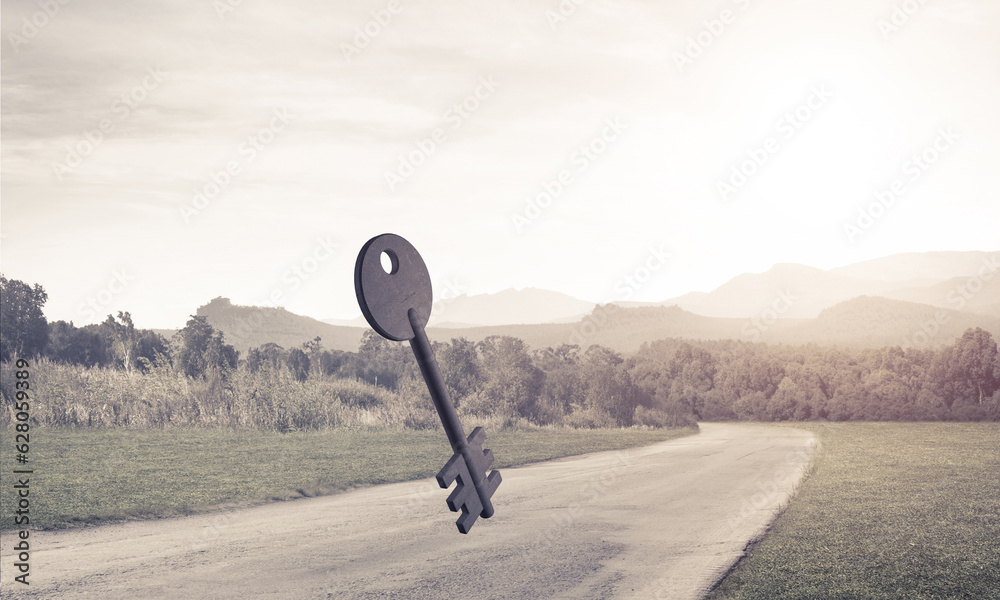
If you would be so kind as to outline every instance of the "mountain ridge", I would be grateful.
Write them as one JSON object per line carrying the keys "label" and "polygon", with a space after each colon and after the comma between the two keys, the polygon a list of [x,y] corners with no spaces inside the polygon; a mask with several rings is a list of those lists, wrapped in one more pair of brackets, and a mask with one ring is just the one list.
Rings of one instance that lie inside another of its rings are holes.
{"label": "mountain ridge", "polygon": [[[740,339],[773,343],[809,343],[859,345],[902,345],[928,337],[926,344],[935,345],[958,336],[969,326],[982,326],[1000,339],[1000,252],[944,252],[895,255],[828,270],[791,263],[779,263],[764,272],[739,274],[711,292],[693,292],[659,303],[615,302],[599,305],[564,294],[538,288],[510,289],[490,294],[457,296],[436,301],[427,335],[438,342],[461,336],[477,341],[489,335],[516,335],[535,348],[564,343],[601,344],[623,351],[635,350],[642,342],[665,337]],[[197,310],[240,351],[269,342],[292,348],[320,336],[327,348],[354,350],[368,326],[363,317],[325,322],[277,308],[239,306],[220,296]],[[928,275],[915,284],[913,274],[923,269]],[[949,263],[957,274],[941,277]],[[879,275],[879,269],[897,268],[896,272]]]}

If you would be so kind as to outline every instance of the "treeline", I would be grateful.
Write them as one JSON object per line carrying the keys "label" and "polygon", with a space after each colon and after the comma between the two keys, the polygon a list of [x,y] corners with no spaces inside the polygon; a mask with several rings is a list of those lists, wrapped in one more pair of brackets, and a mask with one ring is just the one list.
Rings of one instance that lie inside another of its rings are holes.
{"label": "treeline", "polygon": [[647,344],[631,360],[642,366],[637,375],[659,380],[671,388],[669,396],[688,405],[699,420],[726,420],[791,421],[814,420],[844,421],[851,420],[960,420],[1000,420],[1000,362],[995,341],[990,333],[978,328],[966,330],[953,344],[935,349],[902,349],[898,346],[853,350],[815,346],[774,346],[731,341],[695,342],[665,340]]}
{"label": "treeline", "polygon": [[[518,416],[536,423],[594,427],[642,425],[657,426],[689,425],[698,420],[753,420],[757,421],[846,420],[1000,420],[1000,359],[993,335],[979,328],[968,330],[952,344],[935,349],[902,349],[898,346],[875,349],[849,350],[816,346],[775,346],[731,340],[699,341],[668,339],[646,344],[635,355],[625,356],[596,344],[583,351],[576,344],[530,351],[520,339],[495,335],[475,344],[462,338],[435,345],[438,361],[454,402],[467,411]],[[358,354],[344,353],[341,373],[394,388],[419,376],[407,344],[393,344],[373,334],[366,336]]]}
{"label": "treeline", "polygon": [[[1000,361],[995,340],[983,329],[969,329],[950,346],[924,350],[893,348],[849,350],[812,346],[777,346],[729,340],[709,341],[663,340],[644,345],[636,354],[626,356],[604,347],[569,345],[531,350],[521,339],[494,335],[476,343],[460,337],[433,346],[450,395],[463,416],[502,427],[520,423],[579,427],[690,426],[701,420],[1000,420]],[[135,329],[130,315],[124,311],[100,324],[76,328],[72,323],[43,321],[44,289],[3,279],[3,367],[0,371],[3,404],[0,425],[10,420],[13,357],[39,357],[45,367],[35,372],[46,381],[39,389],[45,400],[32,414],[41,423],[68,425],[160,427],[179,424],[248,427],[281,430],[346,426],[434,427],[438,421],[409,346],[387,340],[368,330],[355,353],[324,349],[321,337],[289,350],[272,343],[250,349],[243,357],[202,316],[195,316],[169,341],[151,331]]]}

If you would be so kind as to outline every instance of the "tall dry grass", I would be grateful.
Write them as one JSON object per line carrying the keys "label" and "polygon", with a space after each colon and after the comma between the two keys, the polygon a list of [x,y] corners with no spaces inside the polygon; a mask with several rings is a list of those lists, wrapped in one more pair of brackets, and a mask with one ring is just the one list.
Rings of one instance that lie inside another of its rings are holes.
{"label": "tall dry grass", "polygon": [[[398,393],[357,381],[338,379],[311,379],[298,382],[287,369],[263,370],[253,373],[240,369],[225,377],[215,374],[203,379],[191,379],[166,367],[156,367],[149,373],[128,375],[120,371],[104,368],[87,368],[38,359],[30,366],[31,422],[37,425],[150,428],[183,427],[222,427],[285,431],[333,428],[366,429],[425,429],[437,426],[438,418],[429,400],[416,393]],[[0,367],[0,426],[9,426],[14,417],[14,364],[4,362]]]}

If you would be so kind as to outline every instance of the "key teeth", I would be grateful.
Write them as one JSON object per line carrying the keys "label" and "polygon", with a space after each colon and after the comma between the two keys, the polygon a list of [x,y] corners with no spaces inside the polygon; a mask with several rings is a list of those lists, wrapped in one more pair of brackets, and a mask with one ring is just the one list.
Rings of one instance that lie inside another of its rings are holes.
{"label": "key teeth", "polygon": [[486,438],[485,430],[481,426],[477,426],[467,438],[467,441],[470,445],[473,444],[480,447]]}
{"label": "key teeth", "polygon": [[456,453],[436,475],[436,480],[441,488],[447,489],[451,484],[461,473],[461,467],[464,462],[464,460],[460,453]]}
{"label": "key teeth", "polygon": [[[486,436],[483,427],[476,427],[467,439],[470,457],[468,462],[462,452],[456,452],[436,475],[436,479],[440,487],[447,489],[455,481],[456,485],[445,501],[452,512],[462,512],[456,523],[460,533],[466,534],[480,516],[487,518],[493,515],[493,509],[484,509],[484,504],[489,505],[492,497],[502,480],[499,471],[493,470],[486,475],[488,468],[495,460],[491,449],[482,449],[481,445],[485,440]],[[476,488],[477,482],[484,497],[481,498]],[[482,478],[475,482],[473,478]]]}
{"label": "key teeth", "polygon": [[463,507],[463,513],[456,522],[458,530],[463,534],[467,534],[478,518],[479,514],[478,512],[467,511],[465,507]]}
{"label": "key teeth", "polygon": [[486,487],[489,491],[489,496],[492,497],[493,493],[497,490],[499,485],[502,481],[502,478],[500,472],[494,469],[487,478],[487,483]]}

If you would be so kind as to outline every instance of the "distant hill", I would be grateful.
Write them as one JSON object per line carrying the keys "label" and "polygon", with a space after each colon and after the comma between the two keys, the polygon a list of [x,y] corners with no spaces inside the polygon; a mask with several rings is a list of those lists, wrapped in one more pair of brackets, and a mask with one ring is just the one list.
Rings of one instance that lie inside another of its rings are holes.
{"label": "distant hill", "polygon": [[983,314],[991,316],[1000,318],[1000,301],[995,303],[976,307],[969,309],[969,311],[978,314]]}
{"label": "distant hill", "polygon": [[704,292],[690,292],[688,293],[665,301],[655,302],[625,301],[613,301],[612,304],[624,308],[648,307],[653,306],[677,306],[683,309],[688,310],[697,305],[708,294]]}
{"label": "distant hill", "polygon": [[[774,305],[784,308],[783,293],[792,300],[779,318],[816,318],[822,310],[860,296],[878,296],[956,310],[962,310],[1000,317],[1000,252],[936,252],[899,254],[828,270],[788,263],[777,264],[765,272],[740,274],[709,293],[694,292],[655,304],[662,306],[675,305],[699,315],[736,318],[753,318]],[[640,303],[617,303],[624,307],[640,306]],[[962,287],[971,283],[972,293]]]}
{"label": "distant hill", "polygon": [[[562,293],[534,288],[526,288],[521,290],[509,289],[491,294],[462,295],[438,300],[434,304],[428,327],[453,328],[467,328],[499,325],[555,323],[576,322],[594,308],[595,303],[578,299]],[[353,319],[324,319],[324,323],[345,326],[369,327],[361,315]]]}
{"label": "distant hill", "polygon": [[938,251],[921,253],[901,253],[831,269],[832,273],[846,276],[886,282],[904,282],[914,285],[926,285],[961,276],[974,276],[985,263],[990,263],[993,258],[1000,258],[1000,252],[962,251]]}
{"label": "distant hill", "polygon": [[[428,330],[428,337],[439,342],[462,336],[476,342],[490,335],[515,335],[536,349],[571,342],[585,346],[600,344],[626,353],[636,350],[645,342],[668,337],[695,339],[737,339],[774,343],[870,346],[949,343],[970,327],[981,326],[1000,340],[1000,252],[931,252],[900,254],[828,270],[793,264],[778,264],[763,273],[739,275],[711,292],[694,292],[660,303],[619,302],[600,306],[564,294],[534,288],[452,298],[436,302]],[[278,308],[237,306],[221,296],[197,310],[240,351],[272,341],[288,349],[320,336],[326,348],[354,351],[368,326],[362,317],[325,323]]]}
{"label": "distant hill", "polygon": [[449,325],[459,327],[548,323],[572,318],[576,319],[594,309],[595,303],[578,299],[562,293],[534,288],[526,288],[521,290],[509,289],[492,294],[462,295],[437,301],[430,318],[429,327]]}
{"label": "distant hill", "polygon": [[[661,307],[675,306],[701,316],[744,319],[759,317],[777,308],[778,319],[815,318],[825,309],[860,296],[877,296],[1000,317],[1000,252],[952,252],[903,253],[827,270],[791,263],[780,263],[761,273],[745,273],[737,276],[710,292],[692,292],[660,302],[615,301],[611,303],[624,308]],[[552,291],[529,288],[522,290],[509,289],[496,294],[468,295],[437,302],[429,326],[462,329],[496,325],[576,322],[594,308],[595,304]],[[329,320],[325,322],[341,325],[367,327],[361,316],[349,321]],[[976,290],[974,294],[965,293],[961,288],[985,269],[989,277],[971,281]]]}
{"label": "distant hill", "polygon": [[207,304],[197,309],[197,315],[206,317],[208,324],[224,333],[227,343],[231,344],[244,355],[250,348],[273,342],[288,350],[320,336],[325,348],[349,351],[356,351],[365,328],[358,327],[346,327],[327,324],[312,318],[294,314],[282,308],[233,305],[228,298],[217,297]]}
{"label": "distant hill", "polygon": [[473,341],[479,341],[490,335],[509,335],[521,338],[532,348],[556,347],[563,344],[576,344],[585,348],[594,344],[610,347],[622,352],[634,352],[645,342],[668,337],[678,337],[696,339],[710,339],[736,337],[745,321],[734,319],[722,319],[700,316],[676,307],[648,307],[624,308],[611,304],[596,307],[587,317],[574,323],[482,327],[457,330],[429,329],[428,336],[439,341],[447,341],[452,337],[464,337]]}
{"label": "distant hill", "polygon": [[785,318],[809,318],[817,316],[821,310],[844,300],[867,294],[877,294],[895,286],[888,283],[842,275],[816,268],[797,264],[781,263],[762,273],[739,275],[711,292],[701,295],[687,295],[679,299],[678,305],[697,314],[708,316],[738,318],[752,318],[773,307],[785,310],[778,317]]}
{"label": "distant hill", "polygon": [[351,327],[368,327],[368,324],[362,314],[352,319],[322,319],[321,322],[333,325]]}
{"label": "distant hill", "polygon": [[989,279],[982,279],[977,276],[962,276],[951,278],[929,286],[911,286],[889,291],[883,294],[887,298],[905,300],[945,308],[991,315],[1000,318],[1000,271]]}
{"label": "distant hill", "polygon": [[[491,335],[508,335],[520,338],[533,348],[557,347],[562,344],[602,345],[627,354],[638,350],[643,343],[670,337],[686,339],[735,339],[770,343],[835,345],[857,347],[879,347],[889,345],[922,345],[935,346],[951,343],[969,327],[982,327],[1000,340],[1000,318],[877,297],[861,296],[825,309],[816,319],[772,318],[768,315],[740,319],[702,316],[678,307],[649,306],[626,308],[611,304],[599,306],[584,318],[572,323],[514,324],[462,328],[430,327],[426,331],[432,341],[446,342],[458,337],[480,341]],[[197,310],[197,314],[206,316],[209,323],[226,334],[226,340],[242,352],[273,341],[285,348],[297,347],[319,335],[326,348],[355,351],[366,328],[334,326],[278,308],[235,306],[227,298],[217,298]],[[921,331],[934,333],[923,338]]]}
{"label": "distant hill", "polygon": [[771,336],[764,336],[764,340],[798,344],[814,342],[820,344],[874,347],[890,345],[932,347],[951,343],[969,328],[981,327],[1000,340],[1000,319],[916,303],[876,297],[863,296],[846,301],[824,310],[818,318],[785,328]]}
{"label": "distant hill", "polygon": [[596,343],[626,353],[637,351],[642,343],[670,337],[686,339],[735,339],[768,343],[832,345],[854,347],[910,346],[933,347],[951,343],[969,328],[981,327],[1000,340],[1000,319],[914,303],[864,296],[843,302],[823,311],[817,319],[738,319],[700,316],[676,307],[645,307],[625,308],[609,305],[598,307],[590,317],[576,324],[504,326],[460,330],[428,330],[433,340],[447,341],[452,337],[463,337],[477,342],[489,335],[511,335],[519,337],[534,348],[553,347],[565,343],[575,343],[585,347]]}

